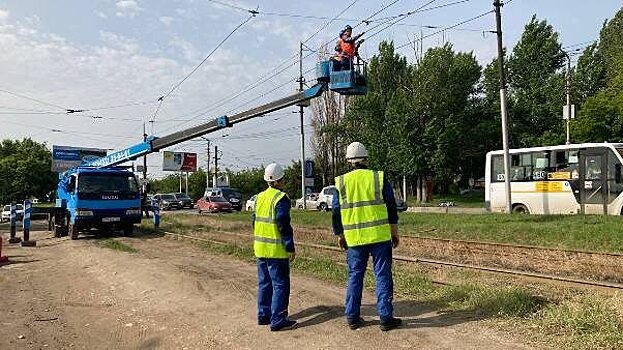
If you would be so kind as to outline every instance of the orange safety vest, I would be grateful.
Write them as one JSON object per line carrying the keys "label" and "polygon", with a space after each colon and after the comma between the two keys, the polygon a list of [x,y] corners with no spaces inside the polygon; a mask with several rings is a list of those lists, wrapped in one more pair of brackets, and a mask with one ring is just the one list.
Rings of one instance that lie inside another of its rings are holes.
{"label": "orange safety vest", "polygon": [[353,58],[356,54],[356,48],[355,43],[350,43],[346,42],[340,38],[338,41],[339,46],[341,50],[341,54],[346,57]]}

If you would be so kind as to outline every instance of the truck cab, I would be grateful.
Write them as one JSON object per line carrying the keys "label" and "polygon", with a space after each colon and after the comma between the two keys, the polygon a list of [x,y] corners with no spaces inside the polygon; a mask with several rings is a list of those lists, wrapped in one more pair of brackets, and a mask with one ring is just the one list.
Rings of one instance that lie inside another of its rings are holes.
{"label": "truck cab", "polygon": [[54,229],[57,236],[68,234],[75,240],[81,231],[94,229],[111,231],[121,229],[126,236],[133,232],[133,224],[141,222],[141,201],[138,184],[135,175],[130,171],[124,168],[97,168],[79,167],[60,174],[57,192],[56,213],[54,217]]}

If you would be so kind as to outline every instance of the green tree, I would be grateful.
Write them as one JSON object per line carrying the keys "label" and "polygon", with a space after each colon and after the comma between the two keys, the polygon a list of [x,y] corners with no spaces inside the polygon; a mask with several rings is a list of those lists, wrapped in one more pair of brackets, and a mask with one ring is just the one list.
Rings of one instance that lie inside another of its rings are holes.
{"label": "green tree", "polygon": [[56,188],[57,177],[51,170],[51,166],[52,154],[45,144],[34,141],[29,138],[21,140],[3,140],[0,144],[0,184],[0,203],[7,203],[11,201],[15,201],[20,202],[28,198],[44,198]]}
{"label": "green tree", "polygon": [[565,90],[564,75],[558,72],[563,66],[565,58],[558,40],[558,33],[545,21],[539,21],[534,15],[530,22],[526,25],[520,41],[516,45],[508,62],[510,89],[514,103],[511,132],[516,141],[516,146],[535,146],[553,142],[550,137],[557,134],[562,135],[564,131],[561,115],[561,109],[564,102]]}
{"label": "green tree", "polygon": [[412,142],[416,146],[414,152],[427,155],[426,163],[435,174],[435,179],[439,185],[442,192],[447,191],[448,187],[466,167],[464,163],[468,145],[472,144],[471,139],[473,135],[470,130],[474,126],[469,119],[470,106],[474,103],[473,99],[478,91],[477,87],[481,74],[481,68],[472,53],[454,53],[451,43],[440,47],[429,49],[415,68],[413,80],[414,88],[412,109],[416,116],[414,125],[417,131]]}
{"label": "green tree", "polygon": [[[617,12],[614,18],[606,22],[600,33],[599,43],[595,46],[588,47],[580,59],[588,63],[583,64],[584,70],[595,73],[580,75],[580,88],[585,84],[589,86],[586,93],[586,98],[580,109],[578,118],[574,120],[572,129],[574,140],[581,142],[600,142],[604,141],[623,142],[623,39],[621,34],[623,29],[623,8]],[[580,68],[578,63],[578,74]]]}
{"label": "green tree", "polygon": [[586,99],[597,94],[606,84],[606,76],[605,65],[600,52],[598,49],[598,44],[596,43],[587,47],[579,58],[573,77],[574,83],[574,100],[580,107]]}

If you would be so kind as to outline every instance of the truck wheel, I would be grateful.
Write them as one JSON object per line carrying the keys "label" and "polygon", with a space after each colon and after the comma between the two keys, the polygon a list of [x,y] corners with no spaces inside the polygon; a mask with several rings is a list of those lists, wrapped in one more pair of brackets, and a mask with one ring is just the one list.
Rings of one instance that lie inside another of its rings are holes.
{"label": "truck wheel", "polygon": [[74,240],[78,239],[78,235],[79,233],[77,228],[74,224],[70,224],[68,229],[70,236],[71,239]]}
{"label": "truck wheel", "polygon": [[130,224],[123,228],[123,235],[126,236],[131,236],[133,232],[134,228],[134,225]]}
{"label": "truck wheel", "polygon": [[59,238],[62,237],[62,231],[56,225],[56,220],[53,216],[52,218],[52,227],[53,235],[55,238]]}

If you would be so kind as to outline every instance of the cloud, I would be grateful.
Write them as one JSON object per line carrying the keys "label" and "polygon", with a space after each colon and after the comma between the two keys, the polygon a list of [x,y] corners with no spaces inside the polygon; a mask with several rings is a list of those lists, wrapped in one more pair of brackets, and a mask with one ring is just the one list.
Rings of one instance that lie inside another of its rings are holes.
{"label": "cloud", "polygon": [[100,11],[96,11],[95,13],[97,17],[101,18],[102,19],[106,19],[109,17],[106,14]]}
{"label": "cloud", "polygon": [[200,58],[200,53],[194,45],[190,42],[178,37],[177,37],[169,42],[171,46],[180,50],[181,54],[187,61],[192,62],[197,62]]}
{"label": "cloud", "polygon": [[0,7],[0,23],[1,23],[5,22],[9,15],[9,14],[8,10],[2,9]]}
{"label": "cloud", "polygon": [[165,16],[161,16],[160,18],[159,16],[159,21],[163,23],[167,27],[171,25],[171,24],[174,20],[174,18],[173,17]]}
{"label": "cloud", "polygon": [[128,18],[132,19],[136,16],[138,12],[142,11],[142,9],[139,5],[136,0],[120,0],[116,2],[116,8],[119,10],[115,13],[117,17]]}

